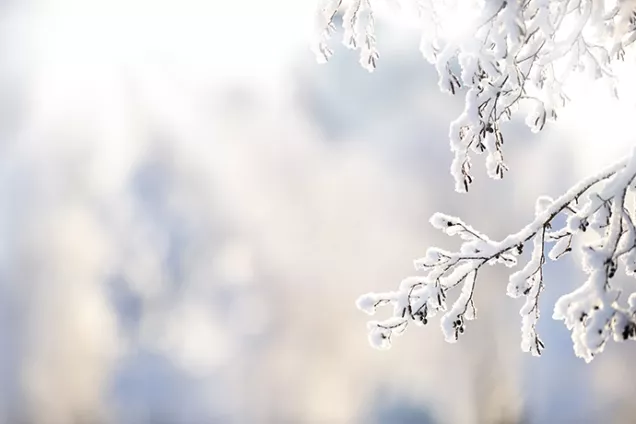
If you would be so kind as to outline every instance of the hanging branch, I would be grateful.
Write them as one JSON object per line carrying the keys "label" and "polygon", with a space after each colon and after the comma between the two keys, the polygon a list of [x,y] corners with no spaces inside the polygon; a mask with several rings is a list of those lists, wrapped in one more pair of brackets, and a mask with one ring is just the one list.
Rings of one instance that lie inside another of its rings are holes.
{"label": "hanging branch", "polygon": [[[471,170],[473,154],[487,153],[486,167],[489,177],[501,179],[509,168],[504,160],[502,123],[510,119],[522,102],[531,107],[525,122],[535,132],[542,130],[547,122],[556,120],[559,111],[569,99],[562,85],[572,72],[586,72],[593,78],[602,78],[615,87],[611,66],[612,59],[624,59],[625,51],[636,39],[635,1],[619,1],[612,7],[604,0],[456,0],[402,0],[398,3],[407,9],[410,5],[421,21],[422,33],[420,48],[425,58],[437,68],[440,90],[453,94],[465,91],[465,107],[460,116],[451,123],[449,133],[451,149],[455,155],[450,169],[458,192],[466,192],[473,181]],[[373,6],[371,0],[321,0],[318,5],[316,39],[313,48],[320,62],[326,62],[333,52],[327,45],[335,29],[334,20],[339,10],[343,11],[344,45],[360,51],[360,62],[369,72],[375,69],[379,55],[375,46]],[[468,23],[457,22],[457,12],[474,16]],[[459,23],[466,27],[458,37],[454,30]]]}

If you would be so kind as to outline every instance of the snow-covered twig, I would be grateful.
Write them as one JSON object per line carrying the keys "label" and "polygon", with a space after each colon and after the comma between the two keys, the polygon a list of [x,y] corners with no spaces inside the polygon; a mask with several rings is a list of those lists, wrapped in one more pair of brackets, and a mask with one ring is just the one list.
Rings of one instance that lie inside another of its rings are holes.
{"label": "snow-covered twig", "polygon": [[[379,54],[376,48],[375,35],[375,19],[370,0],[350,0],[344,4],[343,17],[343,23],[344,33],[343,42],[346,47],[360,50],[360,64],[371,73],[376,68]],[[327,62],[334,52],[328,46],[328,42],[335,29],[334,20],[339,10],[343,5],[343,0],[321,0],[317,14],[316,33],[317,35],[312,47],[319,63]]]}
{"label": "snow-covered twig", "polygon": [[[476,314],[473,295],[478,285],[478,275],[483,265],[502,263],[510,268],[516,266],[527,244],[532,246],[532,256],[521,269],[510,276],[507,292],[510,297],[526,297],[520,312],[522,319],[522,350],[539,356],[544,346],[536,331],[536,324],[539,318],[539,298],[544,286],[544,270],[545,256],[557,260],[572,249],[573,240],[581,233],[589,230],[595,234],[595,240],[582,246],[584,257],[584,269],[589,278],[576,290],[560,298],[555,307],[553,318],[563,320],[571,331],[576,354],[589,362],[595,354],[602,351],[609,337],[619,340],[636,338],[636,293],[630,294],[626,305],[620,306],[620,293],[611,285],[621,259],[628,274],[636,272],[636,232],[632,216],[636,211],[629,209],[625,202],[627,195],[634,195],[636,172],[636,148],[632,155],[581,181],[557,199],[542,197],[537,200],[534,220],[517,232],[499,241],[492,240],[458,218],[436,213],[429,222],[449,235],[458,235],[463,241],[459,250],[452,252],[433,247],[428,249],[426,256],[415,261],[416,268],[423,271],[423,275],[404,279],[396,291],[381,293],[370,293],[359,298],[357,304],[359,308],[372,315],[379,306],[393,304],[393,315],[387,320],[369,322],[370,340],[375,347],[388,348],[393,334],[402,334],[410,322],[422,325],[438,312],[443,312],[442,329],[447,341],[454,342],[465,330],[466,321],[474,319]],[[463,290],[449,309],[446,304],[447,294],[460,284]],[[560,215],[568,216],[563,228],[554,230],[555,218]],[[546,256],[547,243],[554,244]]]}

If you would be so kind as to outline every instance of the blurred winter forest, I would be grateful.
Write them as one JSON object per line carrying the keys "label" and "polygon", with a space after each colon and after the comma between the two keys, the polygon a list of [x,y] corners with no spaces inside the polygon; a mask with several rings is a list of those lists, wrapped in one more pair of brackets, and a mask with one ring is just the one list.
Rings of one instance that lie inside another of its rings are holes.
{"label": "blurred winter forest", "polygon": [[[432,244],[453,243],[428,225],[429,216],[439,210],[461,217],[496,238],[525,223],[538,194],[557,194],[582,177],[630,150],[634,102],[626,95],[620,103],[590,84],[578,91],[558,123],[533,136],[521,121],[508,126],[510,176],[497,183],[480,174],[470,194],[455,194],[449,171],[448,124],[462,108],[462,99],[439,93],[435,71],[418,54],[416,35],[380,19],[377,34],[382,61],[373,75],[360,68],[356,54],[341,47],[328,65],[317,65],[307,45],[313,2],[189,0],[5,0],[0,9],[0,423],[56,424],[353,423],[375,424],[634,423],[636,383],[632,344],[610,344],[606,353],[588,365],[574,357],[568,329],[551,319],[549,306],[538,327],[548,347],[540,360],[520,353],[518,303],[505,296],[506,270],[492,268],[477,301],[479,318],[458,345],[445,344],[435,322],[409,332],[387,353],[368,348],[364,317],[353,305],[360,292],[387,289],[413,271],[411,261]],[[581,280],[572,258],[547,266],[546,306]]]}

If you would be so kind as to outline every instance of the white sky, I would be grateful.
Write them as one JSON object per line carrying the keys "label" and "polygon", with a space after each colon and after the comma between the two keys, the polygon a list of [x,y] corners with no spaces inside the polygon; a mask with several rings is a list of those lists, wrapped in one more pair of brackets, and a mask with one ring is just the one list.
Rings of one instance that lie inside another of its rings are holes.
{"label": "white sky", "polygon": [[163,63],[203,70],[208,77],[242,76],[256,78],[276,72],[286,61],[292,48],[304,43],[308,44],[314,5],[313,1],[271,0],[72,0],[35,0],[26,12],[34,30],[30,35],[38,58],[48,58],[58,63],[73,65],[79,62],[124,63],[128,66],[137,66],[155,63]]}

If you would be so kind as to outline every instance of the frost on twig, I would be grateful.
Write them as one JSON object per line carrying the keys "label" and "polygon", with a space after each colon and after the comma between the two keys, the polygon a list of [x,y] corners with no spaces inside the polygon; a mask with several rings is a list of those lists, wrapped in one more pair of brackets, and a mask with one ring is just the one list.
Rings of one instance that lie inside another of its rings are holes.
{"label": "frost on twig", "polygon": [[[370,0],[353,0],[346,3],[342,19],[344,31],[343,43],[347,48],[360,50],[360,64],[371,73],[375,68],[380,55],[376,49],[375,34],[375,22]],[[334,19],[343,4],[343,0],[322,0],[319,4],[319,10],[317,14],[317,33],[316,40],[313,45],[313,49],[319,62],[323,63],[329,60],[333,52],[328,45],[329,40],[336,29]]]}
{"label": "frost on twig", "polygon": [[[572,72],[586,72],[593,78],[603,78],[614,87],[611,60],[624,57],[626,48],[636,40],[636,1],[625,0],[393,0],[417,14],[422,29],[420,49],[425,58],[436,67],[439,77],[439,86],[443,91],[455,94],[465,88],[465,109],[450,126],[449,135],[454,158],[451,168],[457,191],[466,192],[473,180],[471,154],[487,153],[486,171],[491,178],[501,178],[508,169],[504,159],[502,123],[510,119],[521,103],[526,103],[529,108],[526,122],[534,132],[540,131],[548,121],[556,119],[558,111],[568,100],[562,84]],[[317,16],[317,36],[313,48],[319,61],[326,62],[333,53],[328,46],[329,39],[335,30],[334,18],[341,10],[344,30],[344,45],[360,50],[360,63],[370,71],[374,69],[379,56],[375,46],[373,5],[389,0],[320,0]],[[461,13],[472,16],[466,23],[458,20]]]}
{"label": "frost on twig", "polygon": [[[441,321],[442,331],[447,341],[455,342],[466,329],[466,323],[477,316],[473,294],[479,285],[479,274],[484,265],[504,264],[508,267],[517,267],[524,249],[531,249],[530,259],[510,276],[507,290],[508,296],[525,299],[520,311],[522,319],[522,350],[539,357],[544,347],[535,327],[539,318],[539,299],[545,285],[544,264],[547,258],[557,260],[570,251],[576,238],[583,232],[591,232],[595,238],[581,247],[584,258],[583,269],[589,278],[574,291],[561,297],[555,305],[553,318],[563,321],[571,332],[576,355],[588,361],[603,350],[610,337],[617,341],[636,338],[636,292],[625,296],[611,283],[621,264],[627,275],[636,275],[636,228],[634,224],[635,210],[627,205],[625,198],[636,195],[636,148],[631,156],[580,182],[557,199],[538,198],[534,220],[517,232],[499,241],[492,240],[458,218],[436,213],[429,222],[450,236],[459,236],[462,241],[460,249],[454,252],[433,247],[428,249],[426,256],[415,261],[415,266],[423,275],[404,279],[396,291],[366,294],[358,299],[357,306],[372,316],[380,306],[393,305],[393,314],[389,319],[369,322],[370,343],[375,347],[388,348],[394,335],[401,335],[411,322],[423,326],[437,313],[443,313]],[[451,306],[447,306],[447,294],[461,286],[461,291]],[[555,228],[555,219],[561,215],[568,219],[562,228]]]}

